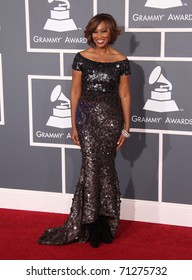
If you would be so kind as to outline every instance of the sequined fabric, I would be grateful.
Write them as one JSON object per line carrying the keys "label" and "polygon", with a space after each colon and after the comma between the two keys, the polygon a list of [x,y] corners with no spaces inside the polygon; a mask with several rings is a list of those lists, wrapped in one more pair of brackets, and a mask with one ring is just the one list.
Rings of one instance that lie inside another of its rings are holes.
{"label": "sequined fabric", "polygon": [[62,245],[76,241],[81,242],[85,242],[89,240],[89,235],[86,224],[93,223],[100,215],[108,217],[108,221],[113,238],[116,232],[119,220],[120,212],[120,194],[118,178],[115,167],[116,147],[123,125],[123,115],[118,90],[120,76],[130,74],[130,70],[129,63],[127,59],[117,62],[98,62],[90,60],[77,53],[72,66],[74,69],[82,72],[82,93],[76,111],[76,123],[81,147],[82,157],[82,163],[79,180],[76,187],[76,191],[73,198],[71,210],[68,218],[62,226],[46,230],[44,234],[39,239],[39,243],[51,245]]}

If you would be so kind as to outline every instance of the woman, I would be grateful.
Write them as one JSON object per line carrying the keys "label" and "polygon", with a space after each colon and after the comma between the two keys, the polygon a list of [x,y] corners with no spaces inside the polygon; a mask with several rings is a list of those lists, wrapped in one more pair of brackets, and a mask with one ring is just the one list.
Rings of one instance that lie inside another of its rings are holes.
{"label": "woman", "polygon": [[101,241],[107,243],[111,243],[115,235],[119,221],[120,211],[120,196],[119,185],[115,165],[116,150],[119,150],[129,136],[130,120],[130,92],[129,79],[130,69],[128,59],[111,46],[115,41],[120,32],[116,22],[112,16],[108,14],[98,14],[91,19],[87,25],[84,33],[90,48],[76,54],[72,67],[71,106],[72,128],[72,139],[75,144],[81,146],[82,158],[82,163],[80,176],[73,199],[70,215],[63,225],[60,227],[47,230],[39,239],[39,244],[60,245],[69,243],[75,241],[83,242],[90,241],[91,247],[98,247]]}

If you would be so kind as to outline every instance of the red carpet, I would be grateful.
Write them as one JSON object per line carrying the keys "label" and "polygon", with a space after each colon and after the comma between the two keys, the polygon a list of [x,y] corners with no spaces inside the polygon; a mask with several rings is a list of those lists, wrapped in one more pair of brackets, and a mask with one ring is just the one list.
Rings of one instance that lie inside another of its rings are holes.
{"label": "red carpet", "polygon": [[130,260],[188,260],[192,260],[192,228],[186,227],[173,226],[121,220],[116,237],[112,244],[103,244],[98,248],[91,248],[89,243],[82,244],[78,243],[74,243],[69,245],[59,246],[47,246],[38,244],[37,239],[43,232],[47,228],[61,225],[68,215],[48,213],[0,209],[0,231],[1,235],[0,242],[0,259],[3,260]]}

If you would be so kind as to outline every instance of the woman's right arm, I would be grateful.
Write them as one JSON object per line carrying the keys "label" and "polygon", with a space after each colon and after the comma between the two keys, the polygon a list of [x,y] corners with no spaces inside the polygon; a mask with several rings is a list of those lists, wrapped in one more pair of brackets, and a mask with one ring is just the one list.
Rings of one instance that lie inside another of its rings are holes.
{"label": "woman's right arm", "polygon": [[72,82],[70,95],[71,111],[72,129],[72,133],[71,138],[75,145],[80,145],[77,131],[76,126],[76,117],[75,119],[77,105],[80,97],[81,96],[82,78],[82,71],[72,70]]}

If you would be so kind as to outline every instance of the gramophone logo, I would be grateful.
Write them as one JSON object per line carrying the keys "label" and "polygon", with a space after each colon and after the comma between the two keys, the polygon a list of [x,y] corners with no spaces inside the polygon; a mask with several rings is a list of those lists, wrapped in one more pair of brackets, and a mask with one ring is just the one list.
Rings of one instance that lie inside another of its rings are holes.
{"label": "gramophone logo", "polygon": [[[150,85],[154,85],[155,89],[151,91],[151,99],[148,99],[146,103],[143,108],[145,110],[153,111],[158,112],[162,112],[160,113],[167,112],[177,111],[179,110],[174,100],[171,100],[172,88],[172,84],[166,79],[162,73],[161,67],[157,66],[152,72],[149,78],[149,83]],[[160,85],[161,86],[157,87],[156,86]]]}
{"label": "gramophone logo", "polygon": [[176,7],[183,6],[183,4],[181,0],[147,0],[147,3],[146,1],[145,7],[155,8],[162,9],[166,9]]}
{"label": "gramophone logo", "polygon": [[77,30],[77,27],[73,20],[73,19],[70,18],[70,2],[67,0],[48,0],[49,3],[58,2],[62,2],[55,7],[50,11],[50,17],[47,21],[44,27],[45,30],[47,30],[59,32],[63,32],[68,31]]}
{"label": "gramophone logo", "polygon": [[61,101],[60,105],[59,105],[54,108],[53,109],[53,115],[49,117],[49,119],[46,124],[48,126],[60,128],[70,128],[71,126],[71,117],[70,104],[70,100],[66,97],[62,91],[61,85],[57,85],[53,90],[50,98],[51,102]]}

